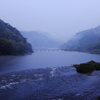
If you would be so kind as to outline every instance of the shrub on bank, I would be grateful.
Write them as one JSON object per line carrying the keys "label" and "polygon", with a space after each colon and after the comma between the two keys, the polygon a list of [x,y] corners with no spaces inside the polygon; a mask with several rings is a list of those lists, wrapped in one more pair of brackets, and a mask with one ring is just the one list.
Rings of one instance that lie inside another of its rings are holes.
{"label": "shrub on bank", "polygon": [[96,70],[100,70],[100,63],[94,62],[95,61],[90,61],[90,62],[79,64],[81,65],[72,65],[76,68],[77,72],[82,73],[90,73]]}

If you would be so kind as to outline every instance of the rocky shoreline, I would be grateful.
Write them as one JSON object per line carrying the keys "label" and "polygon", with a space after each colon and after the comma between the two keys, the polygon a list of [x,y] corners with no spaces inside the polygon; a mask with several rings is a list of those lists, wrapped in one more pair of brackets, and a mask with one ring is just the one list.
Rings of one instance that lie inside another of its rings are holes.
{"label": "rocky shoreline", "polygon": [[[98,80],[98,76],[88,76],[77,73],[75,69],[71,66],[62,66],[64,67],[51,68],[47,68],[43,69],[43,68],[28,70],[19,71],[0,74],[0,100],[73,100],[71,99],[78,100],[96,100],[97,97],[99,92],[99,85],[100,81],[96,81]],[[96,93],[94,95],[94,89]],[[90,86],[94,85],[93,86],[93,87]],[[24,88],[24,92],[23,90]],[[5,96],[6,94],[6,98]],[[96,89],[98,90],[95,90]]]}

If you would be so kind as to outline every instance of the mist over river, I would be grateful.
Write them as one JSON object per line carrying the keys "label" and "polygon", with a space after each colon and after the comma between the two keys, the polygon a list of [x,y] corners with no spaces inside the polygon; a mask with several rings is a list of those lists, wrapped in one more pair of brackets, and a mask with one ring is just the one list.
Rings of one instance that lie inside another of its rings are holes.
{"label": "mist over river", "polygon": [[94,54],[85,53],[77,52],[54,51],[53,51],[36,51],[38,52],[34,52],[32,55],[18,56],[0,56],[0,100],[96,100],[96,99],[100,94],[100,72],[95,72],[91,75],[93,76],[89,76],[82,74],[77,73],[75,68],[72,67],[73,64],[77,64],[87,62],[91,60],[93,60],[99,62],[100,62],[100,55]]}

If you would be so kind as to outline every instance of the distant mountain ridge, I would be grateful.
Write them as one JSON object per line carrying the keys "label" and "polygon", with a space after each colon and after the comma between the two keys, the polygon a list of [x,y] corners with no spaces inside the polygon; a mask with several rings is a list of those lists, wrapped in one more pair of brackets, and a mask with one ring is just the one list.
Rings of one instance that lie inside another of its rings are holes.
{"label": "distant mountain ridge", "polygon": [[32,53],[33,51],[31,45],[31,44],[26,41],[26,37],[25,39],[18,30],[10,25],[11,24],[6,23],[0,19],[0,55],[21,55],[29,53]]}
{"label": "distant mountain ridge", "polygon": [[70,40],[62,45],[61,48],[65,48],[66,50],[77,51],[87,52],[94,53],[100,53],[100,26],[98,26],[98,27],[90,29],[76,33],[76,35]]}
{"label": "distant mountain ridge", "polygon": [[32,44],[33,48],[55,48],[59,47],[62,43],[62,42],[55,40],[50,37],[48,36],[50,35],[45,35],[47,34],[39,31],[20,31],[23,36],[27,38],[28,42]]}

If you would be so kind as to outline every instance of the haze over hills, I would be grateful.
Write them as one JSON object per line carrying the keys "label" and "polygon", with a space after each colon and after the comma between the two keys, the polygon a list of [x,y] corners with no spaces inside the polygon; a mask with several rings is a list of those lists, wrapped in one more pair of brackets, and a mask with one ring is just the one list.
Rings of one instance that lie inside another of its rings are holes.
{"label": "haze over hills", "polygon": [[98,26],[98,27],[90,29],[76,33],[76,35],[70,40],[62,45],[61,48],[65,48],[66,50],[79,51],[85,52],[96,53],[100,53],[100,26]]}
{"label": "haze over hills", "polygon": [[57,48],[63,43],[60,41],[56,40],[52,38],[51,37],[48,33],[46,33],[38,31],[21,31],[21,33],[23,36],[27,38],[28,42],[32,44],[33,48]]}

